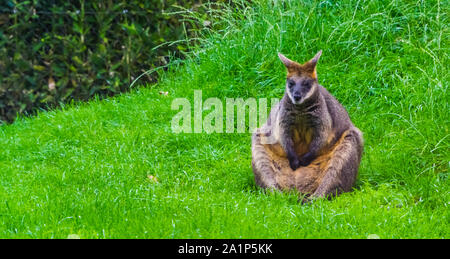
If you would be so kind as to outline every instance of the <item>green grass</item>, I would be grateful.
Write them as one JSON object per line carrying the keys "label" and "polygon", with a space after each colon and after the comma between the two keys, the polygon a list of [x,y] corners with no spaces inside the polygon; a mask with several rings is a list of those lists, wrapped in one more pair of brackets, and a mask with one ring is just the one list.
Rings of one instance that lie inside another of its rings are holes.
{"label": "green grass", "polygon": [[[374,1],[256,1],[233,11],[223,7],[209,17],[216,29],[203,31],[200,43],[182,65],[173,65],[169,71],[160,73],[161,81],[156,85],[144,87],[111,99],[67,106],[59,110],[39,113],[36,117],[19,119],[15,124],[0,126],[0,238],[65,238],[72,233],[84,238],[365,238],[372,233],[384,238],[450,238],[449,216],[450,188],[448,176],[449,162],[449,65],[448,1]],[[203,90],[203,100],[209,97],[227,98],[282,97],[285,70],[277,58],[277,51],[299,61],[306,61],[322,48],[323,53],[318,66],[319,81],[346,107],[355,125],[364,132],[365,149],[355,190],[331,201],[319,199],[308,205],[298,204],[296,193],[265,193],[255,186],[251,167],[250,134],[175,134],[171,132],[171,119],[177,112],[170,109],[173,98],[186,97],[192,100],[194,88]],[[148,179],[148,175],[157,176],[158,184]],[[159,95],[159,91],[169,91],[168,96]]]}

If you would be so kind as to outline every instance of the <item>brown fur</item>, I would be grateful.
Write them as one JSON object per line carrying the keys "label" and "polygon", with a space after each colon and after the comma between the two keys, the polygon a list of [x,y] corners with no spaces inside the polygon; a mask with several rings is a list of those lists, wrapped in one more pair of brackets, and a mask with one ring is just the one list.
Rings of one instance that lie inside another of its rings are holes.
{"label": "brown fur", "polygon": [[[309,194],[316,197],[335,195],[351,190],[356,178],[363,148],[362,134],[352,123],[347,113],[337,100],[328,93],[325,88],[317,84],[306,96],[311,96],[302,103],[294,105],[286,93],[279,105],[273,108],[268,120],[252,137],[252,165],[257,185],[263,188],[271,188],[283,190],[295,189],[304,194]],[[302,77],[317,79],[315,64],[320,56],[320,52],[312,60],[302,65],[287,59],[281,54],[280,58],[288,69],[288,80],[292,77]],[[307,165],[298,167],[294,171],[291,166],[292,153],[301,158],[310,152],[314,149],[312,161]],[[287,127],[293,127],[288,135],[283,131]],[[289,147],[286,142],[292,143],[294,151],[289,151]],[[315,107],[312,113],[309,107]],[[286,141],[287,136],[291,141]]]}
{"label": "brown fur", "polygon": [[[293,171],[290,167],[285,153],[279,144],[270,145],[262,144],[260,138],[257,134],[253,135],[252,143],[253,143],[252,149],[253,157],[252,164],[256,182],[261,188],[275,188],[283,190],[295,189],[304,194],[315,194],[315,196],[325,196],[335,191],[338,193],[350,191],[356,178],[356,174],[350,174],[349,177],[345,177],[341,174],[335,174],[336,168],[353,167],[353,172],[359,164],[359,160],[355,161],[346,158],[352,156],[359,157],[361,150],[354,150],[352,146],[357,146],[362,134],[356,128],[345,132],[335,144],[330,148],[326,150],[310,164],[305,167],[301,167]],[[326,178],[333,186],[323,188],[317,192],[319,186],[324,180],[326,173],[332,171],[333,175]],[[299,155],[306,153],[305,149],[299,148]],[[343,179],[334,178],[339,176]],[[341,162],[340,158],[344,158]]]}

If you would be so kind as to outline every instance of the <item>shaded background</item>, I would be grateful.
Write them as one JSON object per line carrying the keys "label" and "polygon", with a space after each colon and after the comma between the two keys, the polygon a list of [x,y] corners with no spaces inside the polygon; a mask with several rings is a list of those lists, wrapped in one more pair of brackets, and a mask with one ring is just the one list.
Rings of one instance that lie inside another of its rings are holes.
{"label": "shaded background", "polygon": [[[0,4],[0,122],[12,122],[18,114],[28,115],[39,109],[51,108],[72,100],[87,100],[97,95],[101,98],[123,92],[128,90],[131,82],[142,73],[156,67],[166,65],[170,56],[182,57],[184,51],[188,49],[188,42],[182,40],[194,35],[199,26],[209,26],[209,24],[197,24],[193,21],[187,21],[178,13],[183,10],[190,10],[206,15],[208,8],[212,5],[203,5],[205,1],[160,0],[104,1],[74,1],[40,0],[24,1],[2,0]],[[154,82],[156,75],[152,74],[145,77],[148,82]],[[177,44],[164,44],[175,40]]]}

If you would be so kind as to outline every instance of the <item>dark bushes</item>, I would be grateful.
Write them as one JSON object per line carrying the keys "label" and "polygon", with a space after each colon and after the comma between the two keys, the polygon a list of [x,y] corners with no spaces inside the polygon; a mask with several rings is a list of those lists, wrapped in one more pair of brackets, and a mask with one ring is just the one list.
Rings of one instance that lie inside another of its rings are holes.
{"label": "dark bushes", "polygon": [[187,30],[192,29],[193,24],[184,25],[176,15],[166,15],[162,12],[175,11],[174,4],[188,8],[199,8],[201,1],[188,1],[176,0],[162,1],[158,0],[84,1],[37,0],[27,1],[3,0],[0,4],[0,120],[10,122],[15,118],[17,113],[26,114],[38,108],[52,107],[70,100],[86,100],[95,95],[110,96],[128,90],[131,81],[145,71],[165,63],[168,53],[178,53],[186,48],[184,43],[152,49],[165,42],[183,39]]}

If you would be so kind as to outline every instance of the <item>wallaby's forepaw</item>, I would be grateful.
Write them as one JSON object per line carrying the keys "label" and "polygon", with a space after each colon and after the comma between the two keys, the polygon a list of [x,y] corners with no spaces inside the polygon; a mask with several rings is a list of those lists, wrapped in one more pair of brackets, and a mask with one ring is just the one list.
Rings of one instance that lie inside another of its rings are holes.
{"label": "wallaby's forepaw", "polygon": [[289,164],[292,170],[294,170],[294,171],[301,166],[301,165],[300,161],[298,157],[294,157],[289,159]]}
{"label": "wallaby's forepaw", "polygon": [[296,156],[294,156],[288,157],[290,168],[295,171],[298,168],[303,166],[303,167],[307,166],[315,159],[314,155],[308,152],[301,157],[299,158]]}
{"label": "wallaby's forepaw", "polygon": [[309,152],[305,154],[299,159],[299,162],[300,166],[307,166],[314,160],[314,156],[310,153]]}

